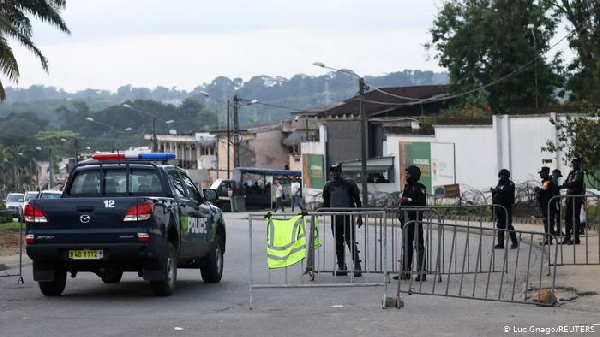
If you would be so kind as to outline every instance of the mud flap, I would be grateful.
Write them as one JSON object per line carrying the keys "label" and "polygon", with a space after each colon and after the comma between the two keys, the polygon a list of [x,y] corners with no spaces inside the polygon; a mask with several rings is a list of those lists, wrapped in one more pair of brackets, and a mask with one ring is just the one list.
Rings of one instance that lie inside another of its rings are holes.
{"label": "mud flap", "polygon": [[33,277],[34,281],[41,282],[50,282],[54,280],[54,264],[50,262],[37,261],[33,261]]}

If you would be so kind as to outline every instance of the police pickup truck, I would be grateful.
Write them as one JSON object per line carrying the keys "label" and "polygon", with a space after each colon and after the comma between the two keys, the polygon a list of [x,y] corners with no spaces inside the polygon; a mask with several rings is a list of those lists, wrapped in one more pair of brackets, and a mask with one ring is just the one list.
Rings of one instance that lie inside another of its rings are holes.
{"label": "police pickup truck", "polygon": [[[154,294],[164,296],[171,295],[175,288],[178,268],[198,269],[205,283],[219,283],[222,277],[226,237],[226,230],[220,209],[210,204],[217,198],[215,190],[205,190],[202,194],[183,170],[173,165],[168,165],[166,160],[176,158],[172,153],[95,153],[92,162],[77,165],[70,175],[61,197],[57,199],[36,199],[29,202],[24,209],[26,228],[27,253],[33,262],[33,276],[45,296],[59,296],[65,288],[67,272],[74,278],[78,272],[94,272],[106,283],[119,283],[124,271],[136,272],[148,282]],[[154,164],[155,160],[162,160],[162,164]]]}

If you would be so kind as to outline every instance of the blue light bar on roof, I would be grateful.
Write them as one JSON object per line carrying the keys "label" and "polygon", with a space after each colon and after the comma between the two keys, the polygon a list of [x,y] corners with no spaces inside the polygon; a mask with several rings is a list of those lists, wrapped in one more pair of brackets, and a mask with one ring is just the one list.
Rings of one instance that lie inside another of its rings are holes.
{"label": "blue light bar on roof", "polygon": [[167,160],[176,159],[176,155],[173,153],[140,153],[139,155],[139,159],[144,160]]}

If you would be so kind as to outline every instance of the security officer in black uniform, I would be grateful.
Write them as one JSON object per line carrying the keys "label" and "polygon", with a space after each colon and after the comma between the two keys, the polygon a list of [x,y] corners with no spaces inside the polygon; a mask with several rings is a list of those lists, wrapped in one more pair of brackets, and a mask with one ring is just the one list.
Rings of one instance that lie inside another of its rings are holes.
{"label": "security officer in black uniform", "polygon": [[[563,244],[580,244],[580,231],[581,227],[580,220],[580,215],[583,201],[583,197],[575,197],[573,198],[567,198],[566,203],[565,221],[566,225],[566,235],[563,241]],[[581,168],[581,158],[577,157],[571,161],[572,169],[565,180],[561,188],[567,189],[567,195],[573,195],[575,196],[584,195],[584,174]],[[573,232],[574,232],[574,241],[570,239]]]}
{"label": "security officer in black uniform", "polygon": [[[354,277],[362,277],[359,253],[356,240],[354,224],[354,216],[344,215],[332,216],[331,228],[336,242],[337,271],[333,274],[339,276],[343,276],[347,275],[347,268],[345,261],[344,242],[346,243],[352,254],[354,265]],[[339,208],[362,207],[359,188],[353,180],[342,177],[342,164],[337,164],[330,167],[331,179],[324,186],[323,190],[324,208]],[[362,226],[362,219],[360,215],[357,218],[358,227]]]}
{"label": "security officer in black uniform", "polygon": [[[558,186],[553,181],[550,176],[550,167],[543,166],[539,172],[541,180],[541,185],[535,187],[535,189],[545,227],[545,234],[554,234],[554,221],[556,209],[554,204],[549,206],[550,200],[559,193]],[[546,236],[544,240],[539,244],[546,245],[552,245],[552,236]]]}
{"label": "security officer in black uniform", "polygon": [[[411,165],[406,168],[406,183],[402,192],[402,197],[398,200],[399,208],[399,217],[403,231],[403,248],[402,271],[401,277],[404,281],[410,279],[410,272],[412,268],[414,245],[416,242],[417,258],[417,264],[416,268],[418,272],[426,272],[425,253],[422,219],[423,219],[423,211],[403,211],[402,207],[419,206],[426,206],[426,186],[419,182],[421,174],[419,167]],[[426,281],[426,273],[419,273],[415,279],[418,282]],[[404,229],[405,224],[409,227]],[[415,234],[415,228],[417,229]]]}
{"label": "security officer in black uniform", "polygon": [[[556,225],[556,228],[551,228],[551,233],[557,235],[557,236],[561,235],[562,231],[561,221],[560,216],[560,210],[562,203],[561,199],[556,199],[551,207],[553,207],[554,214],[554,218],[553,220]],[[553,169],[551,177],[552,181],[557,187],[557,195],[560,194],[560,188],[561,184],[559,182],[559,178],[563,178],[561,171],[558,169]]]}
{"label": "security officer in black uniform", "polygon": [[496,213],[498,233],[498,244],[493,248],[500,249],[504,249],[505,231],[507,224],[511,241],[512,242],[510,248],[515,250],[519,246],[512,222],[512,207],[515,201],[515,184],[510,179],[510,171],[503,169],[498,172],[499,181],[497,186],[491,189],[492,195],[492,203],[504,207],[496,207],[495,213]]}

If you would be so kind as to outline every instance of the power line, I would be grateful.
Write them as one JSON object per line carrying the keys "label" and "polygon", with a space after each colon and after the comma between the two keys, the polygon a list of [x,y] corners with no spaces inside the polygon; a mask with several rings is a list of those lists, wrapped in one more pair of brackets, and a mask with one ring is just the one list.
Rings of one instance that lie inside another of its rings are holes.
{"label": "power line", "polygon": [[[400,106],[400,107],[416,105],[429,102],[443,101],[452,99],[471,94],[478,91],[491,87],[513,77],[515,77],[521,74],[527,70],[540,58],[554,48],[564,40],[576,32],[573,28],[570,33],[567,34],[545,51],[535,56],[529,61],[514,71],[495,80],[483,86],[469,90],[468,91],[452,95],[435,96],[428,98],[420,99],[405,97],[386,92],[380,89],[375,89],[378,91],[385,94],[399,98],[409,100],[413,100],[413,102],[407,103],[399,103],[383,102],[371,100],[364,100],[364,102],[375,104],[390,106]],[[354,96],[351,100],[357,100]]]}

